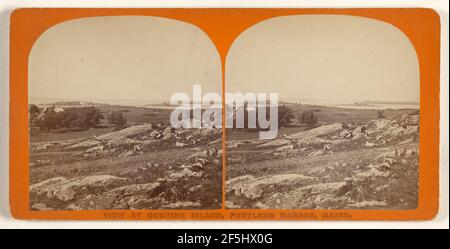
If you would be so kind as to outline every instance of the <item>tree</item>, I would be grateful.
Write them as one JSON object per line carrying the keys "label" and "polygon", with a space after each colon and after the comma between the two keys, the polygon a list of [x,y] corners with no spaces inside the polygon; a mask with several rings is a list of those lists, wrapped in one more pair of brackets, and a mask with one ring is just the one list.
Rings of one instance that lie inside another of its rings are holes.
{"label": "tree", "polygon": [[30,124],[36,124],[37,120],[37,118],[39,115],[41,111],[39,107],[38,106],[34,104],[30,104],[29,107],[29,120]]}
{"label": "tree", "polygon": [[58,112],[57,119],[58,120],[57,122],[60,127],[69,128],[75,128],[79,126],[77,122],[76,121],[78,120],[78,116],[76,112],[74,111],[64,111],[59,113]]}
{"label": "tree", "polygon": [[44,115],[38,119],[37,120],[37,124],[43,132],[44,131],[49,131],[52,129],[56,129],[58,125],[57,113],[55,112],[53,108],[48,108],[44,110]]}
{"label": "tree", "polygon": [[291,120],[295,118],[295,117],[291,109],[283,105],[278,107],[278,117],[279,127],[284,127],[288,125],[291,121]]}
{"label": "tree", "polygon": [[100,122],[101,119],[103,119],[103,115],[100,112],[100,110],[92,106],[91,107],[83,108],[81,120],[82,120],[82,127],[80,128],[88,129],[97,126]]}
{"label": "tree", "polygon": [[123,126],[127,123],[127,119],[126,118],[121,111],[113,111],[108,117],[108,122],[111,124],[118,126]]}
{"label": "tree", "polygon": [[35,123],[44,131],[49,131],[53,129],[62,128],[75,128],[85,130],[95,127],[98,125],[103,117],[99,109],[92,106],[90,107],[83,107],[67,108],[62,111],[56,112],[54,107],[51,107],[44,109],[43,113]]}
{"label": "tree", "polygon": [[314,111],[310,110],[308,111],[303,111],[300,117],[300,123],[301,123],[305,124],[309,126],[313,126],[317,124],[318,120],[318,119]]}
{"label": "tree", "polygon": [[33,104],[30,104],[29,107],[29,112],[31,116],[35,115],[40,113],[41,110],[40,109],[37,105]]}

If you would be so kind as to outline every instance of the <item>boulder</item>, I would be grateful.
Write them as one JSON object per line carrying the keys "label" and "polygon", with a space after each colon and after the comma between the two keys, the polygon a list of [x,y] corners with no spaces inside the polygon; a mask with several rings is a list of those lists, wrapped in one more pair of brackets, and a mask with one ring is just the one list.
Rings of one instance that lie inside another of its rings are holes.
{"label": "boulder", "polygon": [[45,150],[49,148],[52,144],[47,142],[44,142],[40,143],[30,143],[30,151],[36,151]]}
{"label": "boulder", "polygon": [[90,148],[85,151],[85,153],[90,153],[99,152],[103,151],[104,147],[105,146],[100,145],[98,146],[97,146]]}
{"label": "boulder", "polygon": [[351,134],[348,130],[344,130],[340,132],[339,135],[341,138],[347,138],[348,135]]}
{"label": "boulder", "polygon": [[316,150],[318,151],[314,151],[307,155],[310,156],[318,156],[324,154],[324,151],[322,150]]}
{"label": "boulder", "polygon": [[47,207],[45,204],[41,203],[36,203],[34,204],[33,204],[31,208],[34,210],[44,211],[48,211],[53,210],[53,208]]}
{"label": "boulder", "polygon": [[409,138],[409,139],[404,140],[398,144],[404,144],[411,143],[415,140],[413,138]]}
{"label": "boulder", "polygon": [[317,179],[314,177],[305,176],[300,174],[279,174],[281,175],[263,176],[265,177],[256,178],[250,175],[246,175],[234,178],[227,181],[226,182],[227,193],[233,193],[237,197],[243,197],[247,199],[254,200],[260,198],[264,193],[263,189],[269,186],[275,187],[286,186],[292,187],[293,186],[305,185],[313,182]]}
{"label": "boulder", "polygon": [[176,140],[177,140],[175,135],[171,133],[166,133],[168,134],[164,134],[161,138],[161,141],[168,142],[176,142]]}
{"label": "boulder", "polygon": [[277,138],[279,139],[275,139],[266,143],[264,143],[255,147],[259,148],[272,147],[277,147],[286,145],[291,143],[291,140],[284,138]]}
{"label": "boulder", "polygon": [[141,125],[137,125],[128,127],[121,130],[109,133],[96,137],[96,140],[109,140],[123,138],[127,138],[138,135],[143,133],[148,132],[153,130],[152,124],[143,124]]}
{"label": "boulder", "polygon": [[329,183],[322,183],[311,185],[306,186],[299,189],[299,191],[309,195],[328,195],[332,197],[338,197],[343,195],[351,190],[353,186],[351,182],[333,182]]}
{"label": "boulder", "polygon": [[319,175],[325,172],[326,170],[326,168],[318,167],[314,168],[313,168],[307,171],[307,174],[310,175]]}
{"label": "boulder", "polygon": [[121,153],[119,156],[121,158],[129,157],[130,156],[134,155],[134,152],[130,150],[131,151],[126,151]]}
{"label": "boulder", "polygon": [[298,148],[299,147],[316,146],[320,146],[331,142],[331,141],[326,139],[320,138],[313,136],[306,136],[308,137],[304,137],[298,140],[297,141]]}
{"label": "boulder", "polygon": [[195,160],[199,158],[207,159],[209,157],[208,152],[209,151],[206,150],[202,151],[195,153],[190,156],[189,157],[190,160]]}
{"label": "boulder", "polygon": [[332,123],[334,124],[323,125],[316,128],[310,130],[304,131],[294,134],[287,136],[288,139],[301,139],[307,137],[311,137],[311,136],[315,137],[328,135],[328,134],[337,132],[342,130],[342,124],[340,123]]}
{"label": "boulder", "polygon": [[36,184],[31,185],[29,189],[31,194],[41,195],[45,195],[49,199],[55,198],[66,202],[72,200],[75,196],[79,190],[80,190],[84,187],[97,188],[97,187],[104,188],[113,185],[122,183],[127,180],[124,178],[107,175],[94,175],[92,176],[80,177],[69,179],[62,177],[58,177],[49,179]]}
{"label": "boulder", "polygon": [[392,125],[392,121],[388,119],[375,119],[377,120],[373,120],[369,121],[367,126],[369,130],[377,130],[390,128]]}
{"label": "boulder", "polygon": [[226,183],[226,187],[231,186],[238,183],[252,181],[256,179],[254,176],[250,175],[242,175],[244,176],[240,176],[227,180]]}
{"label": "boulder", "polygon": [[108,141],[107,144],[108,147],[117,147],[130,146],[130,147],[134,145],[139,143],[140,142],[133,139],[120,137],[121,138],[114,138]]}
{"label": "boulder", "polygon": [[225,207],[228,209],[238,209],[242,207],[238,205],[231,201],[225,201]]}
{"label": "boulder", "polygon": [[187,146],[187,144],[180,142],[176,142],[175,145],[175,147],[183,147]]}
{"label": "boulder", "polygon": [[190,188],[189,187],[189,192],[193,193],[194,192],[201,190],[204,186],[201,184],[194,186]]}
{"label": "boulder", "polygon": [[280,147],[276,149],[275,148],[275,152],[283,152],[292,151],[294,149],[294,145],[290,144],[289,145],[285,145]]}
{"label": "boulder", "polygon": [[333,182],[329,183],[315,183],[304,186],[285,193],[278,193],[273,195],[268,199],[264,199],[264,204],[269,205],[269,208],[284,209],[338,209],[343,208],[350,199],[348,193],[352,190],[353,186],[352,183],[346,182]]}
{"label": "boulder", "polygon": [[163,130],[163,135],[172,134],[173,132],[173,128],[169,126],[167,127]]}
{"label": "boulder", "polygon": [[271,208],[267,205],[261,202],[258,202],[254,204],[254,207],[258,209],[267,209]]}
{"label": "boulder", "polygon": [[72,203],[71,205],[70,203],[69,207],[68,205],[66,209],[71,210],[82,210],[82,208]]}
{"label": "boulder", "polygon": [[376,144],[368,141],[366,141],[365,146],[366,147],[372,147],[376,146]]}
{"label": "boulder", "polygon": [[384,202],[380,201],[364,201],[355,203],[349,205],[349,208],[363,209],[374,208],[378,208],[387,206],[388,205]]}
{"label": "boulder", "polygon": [[201,172],[195,172],[187,168],[184,168],[182,171],[171,173],[169,176],[171,179],[176,180],[180,178],[191,177],[200,177],[204,174]]}
{"label": "boulder", "polygon": [[388,172],[383,172],[379,170],[375,167],[374,166],[370,166],[370,169],[366,171],[355,174],[359,181],[360,180],[364,180],[370,178],[383,177],[387,177],[391,174]]}
{"label": "boulder", "polygon": [[102,195],[105,196],[114,196],[119,197],[131,195],[143,195],[149,197],[153,197],[160,193],[161,193],[161,184],[157,182],[153,183],[135,184],[124,186],[122,186],[111,190]]}
{"label": "boulder", "polygon": [[263,193],[263,190],[259,187],[256,185],[251,185],[247,188],[243,189],[241,189],[241,193],[238,194],[245,196],[248,199],[253,200],[257,199],[261,197]]}
{"label": "boulder", "polygon": [[185,202],[177,202],[163,205],[162,208],[169,209],[189,209],[197,207],[199,207],[202,205],[198,202],[193,202],[187,201]]}
{"label": "boulder", "polygon": [[152,146],[157,145],[161,142],[158,140],[151,139],[149,140],[145,140],[140,143],[144,146]]}
{"label": "boulder", "polygon": [[86,140],[67,147],[67,149],[74,149],[87,148],[97,146],[101,144],[101,142],[94,139],[88,139],[90,140]]}

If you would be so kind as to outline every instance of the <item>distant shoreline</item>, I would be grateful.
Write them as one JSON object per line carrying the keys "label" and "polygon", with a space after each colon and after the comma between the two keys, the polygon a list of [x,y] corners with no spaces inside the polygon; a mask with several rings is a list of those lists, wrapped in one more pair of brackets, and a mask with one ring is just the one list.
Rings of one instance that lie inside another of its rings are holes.
{"label": "distant shoreline", "polygon": [[[299,105],[325,107],[345,109],[370,109],[374,110],[395,109],[420,109],[420,104],[412,102],[404,102],[362,101],[350,103],[345,101],[335,101],[331,100],[329,101],[321,100],[287,101],[283,100],[279,102],[280,106],[286,105],[287,106],[295,106]],[[64,107],[75,107],[88,106],[105,105],[129,107],[156,109],[173,109],[180,106],[176,105],[171,105],[163,102],[153,103],[145,103],[141,104],[133,103],[120,103],[120,101],[72,101],[73,100],[37,101],[34,102],[30,100],[30,104],[35,104],[41,106],[57,105]]]}

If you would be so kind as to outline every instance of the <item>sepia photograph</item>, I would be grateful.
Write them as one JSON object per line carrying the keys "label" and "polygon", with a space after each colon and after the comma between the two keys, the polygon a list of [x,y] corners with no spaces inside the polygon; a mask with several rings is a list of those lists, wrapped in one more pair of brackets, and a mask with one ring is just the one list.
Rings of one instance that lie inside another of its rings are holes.
{"label": "sepia photograph", "polygon": [[174,20],[152,17],[95,17],[70,21],[54,26],[41,35],[33,47],[29,59],[30,210],[209,209],[222,209],[222,107],[225,107],[226,141],[225,208],[233,209],[416,209],[418,196],[419,130],[419,65],[414,48],[406,36],[392,25],[367,18],[338,15],[296,15],[265,20],[247,29],[234,40],[226,57],[225,74],[225,100],[222,106],[221,61],[215,46],[204,32],[192,25]]}
{"label": "sepia photograph", "polygon": [[[400,231],[404,229],[448,228],[448,19],[448,2],[436,0],[396,3],[351,0],[343,6],[339,1],[301,2],[266,1],[257,5],[246,1],[199,1],[192,0],[149,2],[129,0],[124,3],[76,3],[66,0],[46,4],[33,1],[1,0],[0,117],[0,228],[19,229],[153,229],[146,237],[154,244],[188,248],[209,247],[265,248],[289,246],[315,237],[308,231],[330,230],[330,236],[320,231],[315,238],[334,247],[339,243],[349,244],[347,229],[356,229],[353,237],[365,238],[364,229],[393,229],[390,235],[405,246],[405,242],[417,243],[417,237]],[[394,241],[386,236],[376,236],[383,246]]]}
{"label": "sepia photograph", "polygon": [[163,210],[220,209],[222,202],[222,133],[220,127],[214,124],[202,125],[202,119],[191,115],[208,107],[189,101],[196,109],[180,110],[193,117],[182,126],[171,125],[171,112],[184,106],[172,101],[171,96],[176,93],[192,94],[194,83],[205,92],[215,92],[221,94],[222,84],[220,59],[215,46],[204,32],[195,26],[184,22],[165,18],[137,16],[121,16],[117,17],[97,17],[76,19],[58,24],[45,31],[34,44],[29,57],[29,184],[31,210],[115,210],[132,209]]}
{"label": "sepia photograph", "polygon": [[[339,15],[294,15],[269,19],[258,23],[241,33],[233,43],[227,55],[226,66],[226,94],[241,92],[245,103],[239,108],[244,120],[238,121],[236,107],[228,116],[232,123],[241,123],[241,127],[227,124],[226,137],[226,209],[280,209],[284,210],[339,209],[382,209],[397,210],[416,209],[418,205],[419,136],[419,65],[416,52],[410,41],[399,29],[387,23],[367,18]],[[272,114],[277,114],[277,133],[269,139],[261,139],[261,132],[269,129],[247,120],[269,116],[265,113],[260,114],[261,107]],[[255,105],[255,93],[276,93],[279,101],[266,106],[264,101]]]}

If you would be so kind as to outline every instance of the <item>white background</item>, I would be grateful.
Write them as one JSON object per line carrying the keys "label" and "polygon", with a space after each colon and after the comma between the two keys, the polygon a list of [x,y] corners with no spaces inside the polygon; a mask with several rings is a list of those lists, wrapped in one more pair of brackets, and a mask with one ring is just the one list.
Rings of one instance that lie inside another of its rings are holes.
{"label": "white background", "polygon": [[[61,0],[57,1],[45,0],[0,0],[0,132],[0,228],[359,228],[449,228],[449,211],[448,206],[449,180],[449,165],[448,148],[449,135],[448,131],[449,77],[449,48],[449,2],[445,0],[355,0],[302,0],[248,0],[244,1],[238,0],[155,0],[151,1],[139,0]],[[200,7],[204,8],[213,7],[236,7],[247,8],[254,7],[277,8],[366,8],[374,7],[381,8],[403,7],[404,8],[415,7],[432,8],[440,14],[442,30],[441,35],[441,115],[440,178],[440,207],[438,215],[431,221],[374,221],[368,222],[362,221],[244,221],[124,221],[30,221],[16,220],[9,215],[9,184],[8,180],[9,168],[9,17],[12,10],[22,7],[85,7],[122,8],[181,7]]]}

